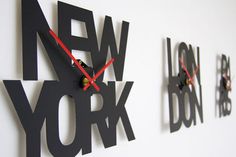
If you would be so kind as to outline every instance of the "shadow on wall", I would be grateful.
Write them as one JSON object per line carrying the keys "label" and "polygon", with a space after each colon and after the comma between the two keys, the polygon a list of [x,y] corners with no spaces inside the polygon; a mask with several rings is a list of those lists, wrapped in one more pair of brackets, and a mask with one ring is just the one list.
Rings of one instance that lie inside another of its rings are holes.
{"label": "shadow on wall", "polygon": [[216,79],[215,94],[215,116],[216,118],[219,117],[219,98],[220,92],[219,94],[220,90],[220,87],[219,89],[220,85],[220,81],[221,67],[221,55],[218,54],[216,57]]}
{"label": "shadow on wall", "polygon": [[167,102],[163,99],[167,98],[166,95],[168,95],[168,76],[166,76],[166,70],[168,69],[167,66],[168,66],[167,63],[167,51],[166,46],[167,48],[166,44],[167,46],[166,41],[166,39],[163,39],[162,42],[163,55],[161,56],[163,57],[162,60],[162,79],[161,94],[160,104],[161,110],[160,109],[161,119],[160,117],[161,123],[160,121],[161,127],[161,132],[167,132],[165,131],[169,130],[169,124],[168,119],[165,118],[169,116],[164,115],[168,113],[168,111],[165,111],[167,107],[164,105],[169,105],[164,102]]}
{"label": "shadow on wall", "polygon": [[16,17],[15,34],[16,34],[15,39],[16,39],[15,42],[16,45],[14,46],[16,47],[15,52],[15,57],[16,55],[15,59],[16,67],[15,66],[16,71],[15,71],[17,78],[23,78],[23,72],[22,68],[23,70],[22,63],[22,18],[21,14],[22,16],[21,9],[21,1],[19,0],[17,0],[15,5],[16,11]]}

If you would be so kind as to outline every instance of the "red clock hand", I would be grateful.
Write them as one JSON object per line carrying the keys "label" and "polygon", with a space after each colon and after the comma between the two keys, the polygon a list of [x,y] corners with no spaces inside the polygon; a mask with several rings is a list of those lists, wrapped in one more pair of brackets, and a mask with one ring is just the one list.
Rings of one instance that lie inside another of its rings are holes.
{"label": "red clock hand", "polygon": [[[96,80],[104,71],[107,67],[108,67],[114,62],[114,58],[112,58],[103,68],[99,70],[99,71],[92,79],[92,81]],[[87,89],[90,85],[90,83],[88,83],[83,89],[84,91],[87,90]]]}
{"label": "red clock hand", "polygon": [[190,79],[191,85],[192,83],[192,79],[189,73],[182,60],[180,58],[179,60],[180,62],[182,67],[186,73],[188,77]]}
{"label": "red clock hand", "polygon": [[74,62],[75,64],[86,77],[98,92],[100,90],[99,88],[94,82],[88,74],[78,62],[67,48],[63,43],[52,30],[49,30],[49,32],[51,35],[57,42],[66,53]]}
{"label": "red clock hand", "polygon": [[194,72],[193,77],[192,75],[192,80],[194,83],[194,77],[197,73],[199,69],[199,65],[198,65]]}

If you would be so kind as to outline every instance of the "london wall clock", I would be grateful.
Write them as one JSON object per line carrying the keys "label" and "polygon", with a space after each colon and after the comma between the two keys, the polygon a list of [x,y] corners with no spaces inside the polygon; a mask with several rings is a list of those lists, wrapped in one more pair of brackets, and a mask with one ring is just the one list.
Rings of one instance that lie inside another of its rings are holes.
{"label": "london wall clock", "polygon": [[229,93],[230,93],[232,89],[231,86],[231,79],[230,62],[230,57],[227,59],[226,55],[222,54],[221,59],[221,65],[220,76],[219,85],[220,83],[219,92],[219,115],[220,117],[225,116],[227,116],[231,114],[232,107],[232,103],[230,97],[229,98]]}
{"label": "london wall clock", "polygon": [[[170,132],[174,132],[179,130],[183,122],[186,127],[190,127],[192,124],[196,125],[196,116],[197,112],[202,123],[203,121],[203,117],[202,96],[201,84],[200,69],[200,60],[199,47],[197,47],[195,52],[197,53],[197,60],[195,60],[194,50],[191,44],[187,45],[186,43],[182,42],[178,45],[177,44],[178,50],[177,55],[172,55],[171,46],[171,39],[167,37],[167,48],[168,62],[169,82],[168,86],[169,104],[169,118]],[[176,76],[173,72],[172,63],[176,63],[172,60],[172,56],[179,64]],[[177,120],[175,120],[176,115],[178,115]],[[186,115],[190,115],[187,117]]]}
{"label": "london wall clock", "polygon": [[[92,152],[91,143],[91,124],[97,124],[99,132],[105,148],[116,145],[116,127],[119,119],[121,119],[125,132],[129,141],[135,139],[134,133],[125,107],[126,101],[132,88],[133,82],[125,82],[125,84],[119,100],[116,100],[116,82],[123,80],[123,76],[128,35],[129,23],[124,21],[122,23],[119,50],[115,40],[115,35],[113,27],[112,18],[108,16],[105,17],[103,30],[101,44],[99,49],[92,11],[67,4],[62,2],[58,2],[58,36],[50,28],[37,0],[22,0],[22,27],[23,81],[33,80],[38,81],[37,41],[37,33],[45,48],[47,54],[52,64],[58,78],[58,80],[45,80],[42,87],[35,110],[32,111],[23,87],[21,80],[3,80],[7,92],[11,99],[26,135],[26,151],[27,157],[40,157],[41,144],[40,137],[41,129],[44,122],[46,122],[46,133],[48,149],[53,156],[62,157],[76,156],[81,150],[83,155]],[[68,95],[75,102],[76,124],[76,132],[73,141],[67,145],[62,144],[59,136],[58,113],[59,101],[64,95]],[[84,22],[87,30],[87,38],[75,36],[71,35],[71,19]],[[71,53],[71,49],[90,52],[92,60],[92,67],[88,66],[81,60],[74,57]],[[101,94],[103,101],[103,105],[102,110],[91,112],[91,96],[94,94]],[[113,63],[115,77],[115,81],[108,81],[108,83],[103,83],[104,70]],[[111,56],[111,60],[107,62],[108,48],[110,48]]]}

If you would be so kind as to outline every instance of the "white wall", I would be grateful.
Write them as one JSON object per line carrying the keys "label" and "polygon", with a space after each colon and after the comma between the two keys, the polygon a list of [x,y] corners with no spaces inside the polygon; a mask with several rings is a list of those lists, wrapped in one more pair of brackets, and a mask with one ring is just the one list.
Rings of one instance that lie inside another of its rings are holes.
{"label": "white wall", "polygon": [[[216,78],[217,56],[223,53],[231,57],[231,72],[233,77],[235,75],[236,43],[236,1],[232,0],[199,0],[195,1],[185,0],[148,0],[122,0],[116,1],[102,0],[98,1],[86,0],[63,0],[64,2],[93,11],[97,30],[101,31],[103,22],[105,15],[112,16],[115,27],[119,28],[120,22],[123,20],[130,22],[130,26],[126,60],[124,78],[125,81],[134,81],[134,85],[132,89],[126,105],[128,113],[136,138],[137,139],[128,143],[120,124],[118,131],[118,145],[105,150],[96,129],[93,129],[93,152],[85,156],[92,157],[98,157],[143,156],[154,157],[159,156],[206,157],[210,156],[219,157],[225,156],[230,157],[236,156],[235,142],[236,134],[235,117],[236,119],[235,108],[233,105],[232,114],[228,117],[219,119],[215,114],[216,107],[215,88],[218,80]],[[204,123],[200,124],[199,117],[197,120],[197,125],[188,129],[183,126],[180,131],[172,134],[169,133],[168,119],[168,100],[166,87],[167,83],[167,69],[166,46],[165,40],[166,36],[172,38],[172,47],[182,41],[195,47],[200,46],[201,72],[203,100]],[[1,23],[0,36],[1,49],[0,56],[0,80],[22,80],[21,39],[21,11],[20,0],[2,0],[0,7],[0,19]],[[0,155],[8,157],[25,157],[25,134],[11,101],[1,81],[0,88]],[[40,83],[32,81],[23,83],[31,103],[35,104],[43,80],[55,78],[48,68],[49,65],[43,53],[39,53],[41,62],[39,72]],[[39,0],[40,4],[47,19],[51,27],[57,31],[57,0]],[[42,132],[42,157],[47,157],[51,155],[48,152],[45,140],[45,126]],[[66,113],[70,112],[69,106],[62,106],[65,111],[61,118],[64,122],[65,128],[68,128]],[[66,136],[70,128],[61,130],[63,139],[66,141],[71,137]],[[233,80],[233,90],[231,96],[234,105],[235,99],[236,80]],[[151,77],[144,79],[147,73],[151,73]],[[39,50],[43,52],[42,46],[39,46]],[[97,32],[100,39],[101,37],[101,32]]]}

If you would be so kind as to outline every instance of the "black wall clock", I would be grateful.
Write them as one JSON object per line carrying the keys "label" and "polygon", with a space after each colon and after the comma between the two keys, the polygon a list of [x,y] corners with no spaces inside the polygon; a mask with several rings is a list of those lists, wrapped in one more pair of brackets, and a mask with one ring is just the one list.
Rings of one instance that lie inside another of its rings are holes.
{"label": "black wall clock", "polygon": [[[99,132],[105,148],[116,145],[116,126],[120,118],[129,141],[136,139],[125,107],[126,101],[132,88],[133,82],[126,82],[119,100],[116,100],[116,82],[122,81],[123,77],[126,50],[128,35],[129,23],[123,21],[121,30],[119,50],[117,48],[113,26],[111,17],[107,16],[105,18],[100,49],[99,49],[92,11],[70,5],[62,2],[58,2],[58,37],[50,28],[37,0],[22,0],[22,29],[23,51],[23,80],[38,80],[37,46],[36,37],[38,34],[46,50],[48,56],[58,77],[58,80],[45,80],[34,112],[31,108],[20,79],[18,80],[3,80],[4,84],[14,106],[26,135],[26,139],[27,157],[40,157],[41,145],[40,136],[42,125],[46,121],[47,144],[49,150],[53,156],[62,157],[76,156],[81,150],[83,155],[92,152],[91,143],[91,124],[97,124]],[[58,114],[59,100],[66,95],[70,96],[75,101],[76,123],[76,132],[73,142],[67,145],[63,145],[59,137]],[[87,38],[71,36],[71,19],[80,21],[85,23],[87,32]],[[92,60],[93,67],[89,67],[82,61],[73,57],[70,53],[72,49],[90,52]],[[94,94],[100,94],[103,99],[103,105],[102,110],[91,112],[91,96]],[[115,77],[117,81],[108,81],[107,84],[103,82],[103,71],[113,63]],[[108,52],[108,48],[110,48],[112,58],[107,64],[106,61]]]}
{"label": "black wall clock", "polygon": [[231,86],[231,79],[230,62],[230,57],[227,59],[226,55],[222,54],[221,59],[221,64],[220,79],[219,96],[219,115],[220,117],[230,115],[231,113],[232,107],[232,103],[230,98],[229,97],[229,91],[230,93],[232,89]]}
{"label": "black wall clock", "polygon": [[[171,39],[167,37],[167,48],[168,60],[169,82],[168,86],[169,104],[169,112],[170,128],[170,132],[174,132],[179,130],[183,122],[186,127],[190,127],[192,124],[196,125],[196,116],[197,112],[202,123],[203,121],[202,94],[201,86],[200,67],[199,47],[196,48],[197,56],[197,60],[195,60],[194,50],[191,44],[187,45],[186,43],[182,42],[178,45],[178,50],[177,55],[173,55],[175,61],[177,56],[178,66],[179,64],[177,75],[173,74],[172,63],[176,63],[172,59],[171,43]],[[178,116],[177,120],[174,120],[177,114]],[[185,116],[188,111],[189,117]]]}

